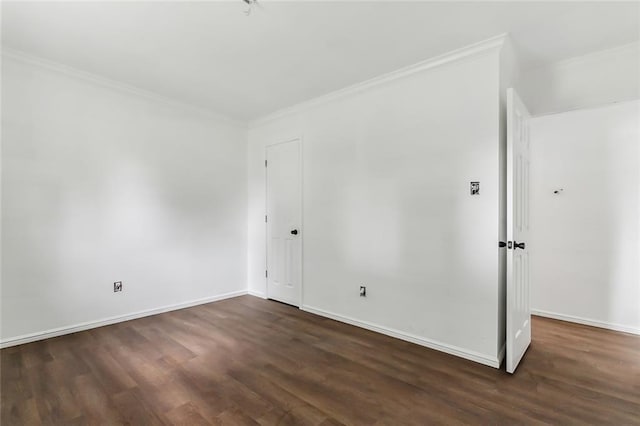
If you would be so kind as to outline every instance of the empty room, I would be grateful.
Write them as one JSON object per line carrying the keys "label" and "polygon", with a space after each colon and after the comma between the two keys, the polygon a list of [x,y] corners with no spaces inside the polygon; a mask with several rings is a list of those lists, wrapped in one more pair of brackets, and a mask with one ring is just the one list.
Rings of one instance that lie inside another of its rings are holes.
{"label": "empty room", "polygon": [[229,0],[225,1],[1,1],[0,290],[0,425],[229,425],[640,424],[640,1],[301,1]]}

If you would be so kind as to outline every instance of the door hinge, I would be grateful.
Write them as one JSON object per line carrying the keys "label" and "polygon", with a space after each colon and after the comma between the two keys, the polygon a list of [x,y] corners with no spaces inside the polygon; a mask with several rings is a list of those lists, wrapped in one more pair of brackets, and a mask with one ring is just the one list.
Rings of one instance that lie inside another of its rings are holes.
{"label": "door hinge", "polygon": [[267,160],[265,160],[264,165],[265,163],[265,167],[267,167]]}
{"label": "door hinge", "polygon": [[265,215],[265,224],[267,221],[267,215]]}
{"label": "door hinge", "polygon": [[265,278],[268,278],[268,272],[269,271],[265,270]]}

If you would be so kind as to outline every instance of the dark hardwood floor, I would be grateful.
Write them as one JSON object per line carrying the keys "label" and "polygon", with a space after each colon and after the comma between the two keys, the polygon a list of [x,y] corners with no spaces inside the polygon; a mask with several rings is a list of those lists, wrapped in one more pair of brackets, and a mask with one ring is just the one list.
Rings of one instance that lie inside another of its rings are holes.
{"label": "dark hardwood floor", "polygon": [[515,375],[307,313],[280,303],[245,296],[1,350],[1,426],[41,424],[67,425],[86,424],[231,424],[295,425],[376,424],[396,425],[455,424],[640,424],[640,337],[541,318],[533,318],[533,343]]}

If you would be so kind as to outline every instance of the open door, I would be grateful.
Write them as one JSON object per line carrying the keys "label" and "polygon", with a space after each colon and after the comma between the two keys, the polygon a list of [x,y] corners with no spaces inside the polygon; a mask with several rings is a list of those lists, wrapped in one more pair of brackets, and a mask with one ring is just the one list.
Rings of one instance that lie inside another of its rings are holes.
{"label": "open door", "polygon": [[529,238],[530,208],[530,193],[529,189],[530,169],[530,133],[529,129],[530,114],[513,88],[507,89],[507,252],[507,277],[506,338],[506,370],[510,373],[514,372],[531,342],[530,274]]}

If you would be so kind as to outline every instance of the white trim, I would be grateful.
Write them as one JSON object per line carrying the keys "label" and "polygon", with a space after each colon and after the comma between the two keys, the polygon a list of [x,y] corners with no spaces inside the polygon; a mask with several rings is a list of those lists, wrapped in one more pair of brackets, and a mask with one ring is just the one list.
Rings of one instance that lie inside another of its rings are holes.
{"label": "white trim", "polygon": [[304,238],[305,234],[304,213],[304,190],[303,192],[304,184],[304,141],[303,136],[299,136],[299,185],[300,205],[299,222],[301,243],[300,246],[300,268],[299,281],[300,285],[299,292],[299,306],[304,305]]}
{"label": "white trim", "polygon": [[633,334],[640,335],[640,328],[636,327],[612,323],[569,315],[556,313],[540,310],[531,309],[531,314],[534,315],[558,320],[576,323],[589,326],[607,329],[622,332]]}
{"label": "white trim", "polygon": [[578,64],[580,65],[585,63],[592,62],[594,58],[598,59],[609,56],[611,54],[619,53],[634,52],[640,49],[640,41],[634,41],[629,43],[606,49],[593,52],[589,52],[585,54],[564,59],[556,62],[548,63],[526,69],[524,72],[525,74],[537,72],[551,68],[561,68]]}
{"label": "white trim", "polygon": [[257,297],[263,299],[267,299],[267,297],[265,293],[263,292],[252,290],[248,290],[248,294],[252,296]]}
{"label": "white trim", "polygon": [[206,108],[187,103],[171,98],[99,75],[85,71],[29,54],[25,52],[9,48],[2,47],[1,52],[2,57],[15,60],[15,61],[63,74],[67,76],[85,81],[99,86],[109,88],[124,93],[167,105],[184,109],[207,116],[220,122],[244,129],[247,128],[246,122],[239,121],[225,115]]}
{"label": "white trim", "polygon": [[307,312],[369,330],[406,341],[473,361],[495,368],[500,368],[500,361],[499,357],[492,357],[473,351],[418,336],[393,329],[333,313],[322,309],[312,307],[304,304],[300,309]]}
{"label": "white trim", "polygon": [[505,358],[506,352],[506,341],[504,342],[499,352],[498,357],[498,363],[500,366]]}
{"label": "white trim", "polygon": [[257,128],[271,121],[309,109],[365,90],[386,83],[420,72],[488,52],[493,49],[497,49],[502,47],[508,35],[502,34],[485,40],[414,64],[329,93],[279,110],[249,122],[249,129]]}
{"label": "white trim", "polygon": [[577,113],[585,111],[592,110],[602,109],[624,104],[638,102],[640,101],[639,97],[634,99],[628,99],[611,101],[604,103],[596,105],[585,105],[572,107],[568,109],[560,110],[555,110],[538,114],[536,115],[531,115],[532,120],[533,119],[562,114],[571,113]]}
{"label": "white trim", "polygon": [[[298,299],[295,304],[299,309],[303,304],[303,283],[304,255],[303,251],[304,243],[304,232],[305,232],[303,220],[303,136],[297,136],[293,138],[289,138],[266,144],[264,148],[264,158],[267,162],[268,153],[268,149],[279,145],[296,142],[298,143],[299,187],[299,222],[300,256],[300,265]],[[265,270],[268,271],[269,257],[269,223],[265,223]],[[265,216],[267,216],[268,200],[268,167],[265,167],[264,177],[265,187]],[[265,277],[265,298],[269,298],[269,294],[268,277]]]}
{"label": "white trim", "polygon": [[[573,66],[578,66],[589,67],[590,63],[601,60],[613,54],[625,54],[635,52],[640,50],[640,42],[634,40],[634,42],[608,49],[587,53],[583,55],[569,58],[549,64],[545,64],[524,70],[523,74],[525,80],[533,74],[548,73],[552,70],[562,69]],[[588,102],[564,107],[555,107],[552,110],[535,114],[532,114],[532,118],[536,118],[572,112],[602,108],[611,106],[622,103],[639,101],[637,97],[630,99],[622,99],[610,100],[595,105]]]}
{"label": "white trim", "polygon": [[0,348],[4,348],[37,341],[59,336],[78,332],[135,319],[167,312],[186,308],[240,296],[247,294],[247,291],[243,290],[219,295],[166,306],[113,317],[106,318],[95,321],[91,321],[69,326],[56,328],[40,332],[32,333],[10,338],[0,341]]}

